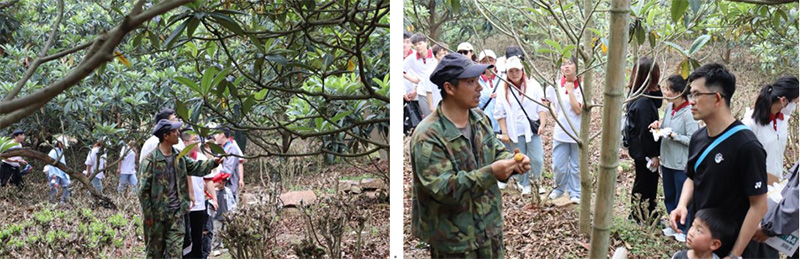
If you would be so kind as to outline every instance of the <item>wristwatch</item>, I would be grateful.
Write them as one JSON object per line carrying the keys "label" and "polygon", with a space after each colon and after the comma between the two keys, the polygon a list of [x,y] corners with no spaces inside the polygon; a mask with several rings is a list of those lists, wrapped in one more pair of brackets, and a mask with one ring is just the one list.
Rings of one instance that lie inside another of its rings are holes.
{"label": "wristwatch", "polygon": [[728,256],[729,258],[734,259],[744,259],[742,258],[744,257],[740,256],[733,255],[731,252]]}

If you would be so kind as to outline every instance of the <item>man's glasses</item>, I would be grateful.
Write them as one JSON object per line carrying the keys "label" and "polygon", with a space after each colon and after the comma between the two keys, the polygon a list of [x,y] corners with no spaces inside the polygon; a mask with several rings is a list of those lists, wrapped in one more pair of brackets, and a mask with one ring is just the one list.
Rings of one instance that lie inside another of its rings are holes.
{"label": "man's glasses", "polygon": [[720,94],[721,98],[725,96],[721,93],[715,92],[709,92],[705,93],[701,92],[692,92],[687,96],[689,100],[697,101],[701,95],[713,95]]}
{"label": "man's glasses", "polygon": [[461,50],[457,51],[457,52],[463,55],[467,55],[467,54],[472,52],[472,50]]}

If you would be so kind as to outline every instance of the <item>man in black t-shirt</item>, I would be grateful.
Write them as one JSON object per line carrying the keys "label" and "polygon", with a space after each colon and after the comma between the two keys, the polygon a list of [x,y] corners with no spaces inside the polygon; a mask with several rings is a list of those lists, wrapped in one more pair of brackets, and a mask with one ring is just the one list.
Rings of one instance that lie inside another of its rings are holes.
{"label": "man in black t-shirt", "polygon": [[703,120],[707,126],[694,133],[689,144],[689,158],[686,170],[688,179],[685,181],[678,206],[670,215],[670,224],[674,230],[680,232],[676,223],[687,223],[692,221],[687,218],[687,207],[691,200],[692,212],[707,208],[718,208],[724,210],[737,223],[738,233],[735,243],[725,244],[717,251],[719,256],[725,256],[732,259],[737,258],[748,257],[746,248],[766,211],[767,207],[766,153],[752,132],[732,116],[730,109],[730,101],[735,91],[735,77],[721,65],[713,63],[702,66],[693,72],[688,78],[691,88],[689,99],[692,106],[691,111],[695,120]]}

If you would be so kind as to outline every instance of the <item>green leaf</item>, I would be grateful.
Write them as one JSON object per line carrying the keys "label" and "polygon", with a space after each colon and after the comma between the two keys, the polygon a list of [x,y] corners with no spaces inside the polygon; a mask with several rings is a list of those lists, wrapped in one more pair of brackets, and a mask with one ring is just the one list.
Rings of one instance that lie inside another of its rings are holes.
{"label": "green leaf", "polygon": [[258,100],[263,100],[265,97],[268,91],[268,89],[263,89],[256,93],[255,93],[254,97]]}
{"label": "green leaf", "polygon": [[556,42],[550,39],[545,39],[545,43],[550,46],[558,52],[555,53],[560,53],[562,49],[559,43]]}
{"label": "green leaf", "polygon": [[176,100],[176,112],[178,116],[184,119],[188,119],[189,117],[188,111],[184,103],[179,100]]}
{"label": "green leaf", "polygon": [[242,109],[243,113],[249,113],[250,111],[250,110],[255,103],[255,97],[251,95],[252,96],[248,96],[243,103]]}
{"label": "green leaf", "polygon": [[459,13],[461,8],[461,5],[460,0],[449,0],[450,4],[449,4],[451,8],[453,13]]}
{"label": "green leaf", "polygon": [[656,44],[656,38],[655,31],[650,31],[652,32],[648,33],[648,39],[651,48],[654,48]]}
{"label": "green leaf", "polygon": [[175,30],[174,29],[171,33],[167,38],[164,43],[165,47],[170,49],[172,45],[176,39],[183,31],[187,26],[189,21],[189,20],[182,22]]}
{"label": "green leaf", "polygon": [[690,58],[689,58],[691,65],[691,70],[694,70],[700,67],[701,65],[696,59]]}
{"label": "green leaf", "polygon": [[602,34],[600,30],[593,28],[588,28],[586,29],[592,32],[597,35],[599,36],[597,37],[602,37]]}
{"label": "green leaf", "polygon": [[689,4],[688,0],[673,0],[672,3],[670,11],[672,21],[677,23],[679,19],[683,16]]}
{"label": "green leaf", "polygon": [[196,29],[200,22],[198,19],[190,18],[189,18],[187,27],[186,32],[187,30],[187,38],[191,38]]}
{"label": "green leaf", "polygon": [[548,53],[561,54],[557,52],[557,51],[549,49],[543,48],[541,48],[536,50],[537,53]]}
{"label": "green leaf", "polygon": [[212,152],[216,155],[222,155],[226,154],[225,150],[221,147],[215,143],[208,143],[208,145]]}
{"label": "green leaf", "polygon": [[195,82],[187,78],[183,77],[175,77],[175,80],[189,87],[189,88],[202,95],[206,95],[205,94]]}
{"label": "green leaf", "polygon": [[156,35],[151,31],[147,31],[148,38],[153,49],[158,49],[159,44],[160,45],[158,36]]}
{"label": "green leaf", "polygon": [[687,58],[679,64],[679,72],[681,76],[685,79],[687,79],[691,70],[690,65],[688,58]]}
{"label": "green leaf", "polygon": [[688,0],[691,8],[692,12],[696,14],[699,10],[701,6],[701,4],[700,0]]}
{"label": "green leaf", "polygon": [[316,118],[315,121],[316,128],[318,131],[322,131],[323,118]]}
{"label": "green leaf", "polygon": [[695,53],[705,45],[711,38],[711,36],[707,34],[701,36],[696,39],[695,40],[690,47],[688,52],[689,56],[693,55]]}
{"label": "green leaf", "polygon": [[689,56],[689,53],[679,45],[675,43],[667,41],[664,42],[664,44],[676,50],[682,54],[687,57]]}
{"label": "green leaf", "polygon": [[176,158],[176,160],[178,160],[180,159],[191,151],[198,143],[194,143],[190,145],[185,147],[178,155]]}
{"label": "green leaf", "polygon": [[331,117],[331,121],[336,122],[337,122],[343,118],[351,114],[353,112],[351,111],[347,111],[336,114],[332,119]]}
{"label": "green leaf", "polygon": [[636,37],[638,45],[641,45],[645,43],[646,37],[645,30],[641,23],[637,23],[638,25],[636,28]]}
{"label": "green leaf", "polygon": [[212,17],[212,19],[222,26],[238,35],[242,35],[246,34],[244,32],[238,23],[228,16],[224,14],[217,12],[213,12],[208,14]]}

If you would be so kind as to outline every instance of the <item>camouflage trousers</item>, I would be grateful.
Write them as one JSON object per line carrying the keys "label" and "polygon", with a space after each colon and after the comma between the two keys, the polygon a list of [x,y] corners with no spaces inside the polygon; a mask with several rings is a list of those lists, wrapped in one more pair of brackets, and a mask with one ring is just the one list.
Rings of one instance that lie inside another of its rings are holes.
{"label": "camouflage trousers", "polygon": [[146,251],[147,258],[182,258],[182,246],[186,232],[185,227],[184,216],[176,211],[173,215],[166,219],[156,220],[152,221],[149,225],[147,221],[143,226],[143,231],[145,239]]}
{"label": "camouflage trousers", "polygon": [[476,250],[467,251],[462,253],[445,253],[439,252],[432,248],[430,250],[431,254],[431,258],[437,259],[442,258],[504,258],[504,248],[502,239],[502,235],[497,235],[486,242],[480,247]]}

